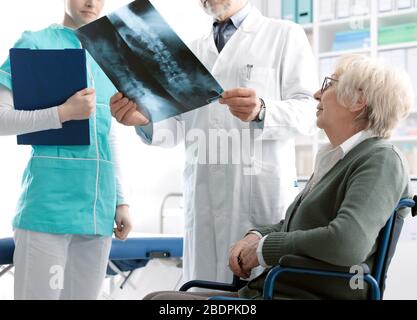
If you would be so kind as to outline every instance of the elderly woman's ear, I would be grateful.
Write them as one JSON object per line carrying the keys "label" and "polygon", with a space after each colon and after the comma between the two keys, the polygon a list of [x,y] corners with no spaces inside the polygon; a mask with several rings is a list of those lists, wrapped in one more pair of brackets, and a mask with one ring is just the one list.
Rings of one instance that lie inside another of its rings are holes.
{"label": "elderly woman's ear", "polygon": [[356,103],[349,107],[349,109],[351,112],[355,112],[360,113],[366,108],[367,104],[367,102],[363,94],[360,94],[360,95]]}

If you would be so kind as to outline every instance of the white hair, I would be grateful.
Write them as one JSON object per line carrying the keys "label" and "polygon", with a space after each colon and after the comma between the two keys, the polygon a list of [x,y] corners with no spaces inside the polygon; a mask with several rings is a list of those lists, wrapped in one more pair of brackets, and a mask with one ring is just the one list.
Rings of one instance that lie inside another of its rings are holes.
{"label": "white hair", "polygon": [[335,73],[338,77],[336,88],[338,102],[345,106],[350,106],[356,104],[362,97],[366,104],[364,111],[358,116],[357,120],[362,121],[367,125],[366,129],[372,130],[378,137],[389,138],[393,130],[399,121],[407,117],[414,102],[414,94],[410,78],[407,73],[384,62],[378,59],[373,59],[366,56],[350,54],[342,56],[338,61]]}

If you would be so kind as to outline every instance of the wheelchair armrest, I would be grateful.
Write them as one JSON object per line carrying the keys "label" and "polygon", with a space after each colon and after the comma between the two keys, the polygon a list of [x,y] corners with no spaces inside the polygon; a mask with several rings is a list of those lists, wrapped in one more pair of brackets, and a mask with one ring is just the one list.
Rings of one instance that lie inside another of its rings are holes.
{"label": "wheelchair armrest", "polygon": [[242,280],[241,281],[239,277],[235,276],[234,275],[232,284],[225,283],[221,283],[209,281],[196,280],[190,281],[184,284],[179,290],[180,291],[187,291],[191,288],[201,288],[205,289],[216,290],[232,292],[236,292],[244,286],[245,286],[247,282]]}
{"label": "wheelchair armrest", "polygon": [[[284,268],[286,267],[307,269],[311,269],[319,271],[339,272],[344,273],[350,273],[350,267],[337,266],[324,262],[314,259],[302,256],[290,255],[284,255],[279,261],[279,266]],[[370,270],[369,266],[364,263],[361,266],[363,270],[364,274],[370,274]]]}
{"label": "wheelchair armrest", "polygon": [[[271,300],[275,289],[275,286],[278,285],[277,277],[284,273],[303,274],[313,276],[317,276],[333,278],[351,279],[356,273],[350,273],[350,268],[332,265],[321,261],[305,257],[292,255],[282,256],[280,260],[280,265],[271,269],[266,277],[264,287],[264,300]],[[372,298],[374,300],[380,300],[380,291],[378,283],[371,275],[369,266],[364,263],[361,265],[363,272],[363,279],[371,286]]]}

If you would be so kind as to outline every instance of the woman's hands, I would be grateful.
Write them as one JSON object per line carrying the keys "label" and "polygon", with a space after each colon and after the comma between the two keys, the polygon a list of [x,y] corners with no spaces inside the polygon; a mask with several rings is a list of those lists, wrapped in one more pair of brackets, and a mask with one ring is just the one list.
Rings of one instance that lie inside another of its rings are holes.
{"label": "woman's hands", "polygon": [[132,223],[129,210],[129,206],[125,205],[121,205],[116,208],[116,215],[115,219],[116,225],[117,226],[114,230],[115,235],[117,239],[124,240],[125,240],[132,229]]}
{"label": "woman's hands", "polygon": [[245,279],[250,278],[251,270],[259,265],[259,263],[256,252],[260,239],[258,235],[250,233],[243,239],[239,241],[231,247],[229,257],[229,266],[233,273],[238,276]]}
{"label": "woman's hands", "polygon": [[96,98],[95,89],[87,88],[76,93],[72,96],[62,105],[58,106],[58,110],[59,118],[62,123],[73,120],[82,120],[87,119],[94,113],[96,106]]}

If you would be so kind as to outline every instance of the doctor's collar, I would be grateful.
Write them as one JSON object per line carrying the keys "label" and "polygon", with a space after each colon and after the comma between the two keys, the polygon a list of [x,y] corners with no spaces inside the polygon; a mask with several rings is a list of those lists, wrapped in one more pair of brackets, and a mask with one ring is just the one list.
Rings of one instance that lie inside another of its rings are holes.
{"label": "doctor's collar", "polygon": [[[249,10],[250,8],[249,13],[246,17],[242,22],[240,26],[243,31],[249,33],[257,31],[259,28],[260,24],[259,20],[262,16],[262,15],[258,9],[252,5],[250,5]],[[202,39],[206,39],[212,36],[214,27],[211,25],[210,29]]]}
{"label": "doctor's collar", "polygon": [[[251,3],[248,1],[245,6],[244,6],[232,16],[228,19],[226,21],[230,19],[232,22],[235,28],[238,29],[246,18],[250,14],[252,7]],[[214,20],[213,22],[213,26],[222,22],[215,20]]]}

